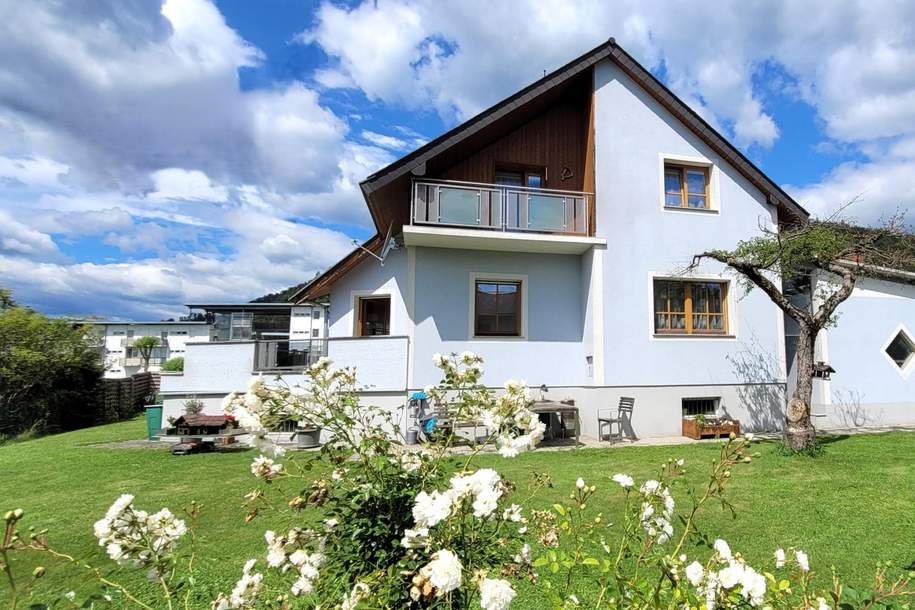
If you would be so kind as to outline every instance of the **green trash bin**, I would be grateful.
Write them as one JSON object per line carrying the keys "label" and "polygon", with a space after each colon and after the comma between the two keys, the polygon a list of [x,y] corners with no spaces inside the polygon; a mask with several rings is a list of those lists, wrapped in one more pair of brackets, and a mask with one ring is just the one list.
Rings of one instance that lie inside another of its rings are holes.
{"label": "green trash bin", "polygon": [[149,405],[145,407],[146,418],[148,431],[148,436],[149,440],[156,440],[161,429],[162,419],[162,404],[157,404],[155,405]]}

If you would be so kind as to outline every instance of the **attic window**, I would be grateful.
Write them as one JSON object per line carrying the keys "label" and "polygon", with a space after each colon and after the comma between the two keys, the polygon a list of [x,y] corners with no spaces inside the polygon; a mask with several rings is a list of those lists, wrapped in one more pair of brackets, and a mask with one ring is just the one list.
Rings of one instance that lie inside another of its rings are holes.
{"label": "attic window", "polygon": [[693,166],[665,163],[664,170],[664,207],[695,209],[710,209],[709,168]]}
{"label": "attic window", "polygon": [[907,335],[905,331],[900,329],[891,342],[885,347],[885,352],[890,358],[901,370],[905,370],[912,361],[915,356],[915,342]]}

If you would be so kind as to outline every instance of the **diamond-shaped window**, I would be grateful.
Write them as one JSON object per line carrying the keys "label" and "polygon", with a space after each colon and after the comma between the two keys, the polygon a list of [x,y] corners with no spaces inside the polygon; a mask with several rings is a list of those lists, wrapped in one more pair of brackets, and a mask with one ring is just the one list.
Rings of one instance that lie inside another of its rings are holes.
{"label": "diamond-shaped window", "polygon": [[886,348],[885,351],[900,369],[904,369],[915,356],[915,342],[901,329]]}

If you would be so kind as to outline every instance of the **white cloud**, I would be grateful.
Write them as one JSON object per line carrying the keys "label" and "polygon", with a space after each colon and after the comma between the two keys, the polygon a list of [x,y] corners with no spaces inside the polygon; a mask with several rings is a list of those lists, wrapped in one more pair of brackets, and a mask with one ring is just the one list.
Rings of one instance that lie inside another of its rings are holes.
{"label": "white cloud", "polygon": [[402,151],[410,148],[411,144],[400,138],[367,130],[363,130],[361,134],[362,138],[368,142],[379,147],[395,151]]}
{"label": "white cloud", "polygon": [[[318,45],[335,60],[333,78],[323,78],[324,86],[359,87],[371,98],[418,108],[431,107],[452,123],[465,119],[612,35],[644,64],[663,73],[670,87],[716,128],[728,132],[739,147],[770,147],[780,137],[779,127],[766,107],[766,95],[774,93],[799,97],[813,107],[832,141],[818,146],[816,150],[857,151],[870,158],[864,163],[841,166],[817,184],[795,191],[817,212],[861,194],[869,198],[861,217],[883,216],[897,206],[915,207],[906,176],[908,166],[887,150],[886,140],[901,139],[909,147],[915,134],[915,4],[882,0],[746,3],[739,2],[675,5],[660,0],[608,2],[585,0],[570,2],[531,0],[503,4],[477,0],[455,3],[394,0],[386,3],[365,2],[353,9],[325,2],[317,12],[315,25],[299,37],[300,42]],[[771,73],[773,67],[783,71],[787,79]]]}
{"label": "white cloud", "polygon": [[59,258],[59,249],[50,236],[34,229],[17,220],[10,214],[0,210],[0,254],[21,255],[30,257],[41,256],[48,258]]}
{"label": "white cloud", "polygon": [[[143,317],[181,313],[180,303],[190,300],[245,300],[300,282],[333,263],[350,249],[350,240],[342,232],[306,225],[307,217],[324,223],[369,224],[357,182],[390,156],[374,145],[348,143],[348,124],[324,106],[315,91],[294,80],[268,89],[245,91],[239,85],[238,69],[259,65],[264,55],[229,27],[217,8],[208,0],[169,0],[165,3],[105,1],[74,5],[45,1],[0,4],[0,160],[0,284],[15,288],[20,300],[55,312],[80,311]],[[83,262],[64,255],[59,248],[86,238],[121,253],[110,262]]]}
{"label": "white cloud", "polygon": [[228,195],[227,189],[222,186],[214,185],[204,172],[197,170],[186,170],[179,168],[167,168],[150,173],[154,186],[154,191],[149,196],[154,199],[181,199],[211,201],[225,201]]}
{"label": "white cloud", "polygon": [[[876,224],[888,219],[895,212],[915,209],[915,159],[886,158],[868,162],[849,162],[838,166],[817,183],[803,187],[788,186],[788,192],[809,211],[820,217],[830,216],[851,202],[841,215],[845,218],[866,224]],[[913,218],[909,217],[907,221],[912,222]]]}

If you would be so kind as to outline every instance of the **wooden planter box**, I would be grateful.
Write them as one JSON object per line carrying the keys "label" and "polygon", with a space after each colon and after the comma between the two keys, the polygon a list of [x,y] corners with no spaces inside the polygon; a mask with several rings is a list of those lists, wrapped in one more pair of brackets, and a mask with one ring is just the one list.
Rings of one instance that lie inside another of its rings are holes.
{"label": "wooden planter box", "polygon": [[683,418],[682,423],[682,435],[697,440],[704,438],[716,438],[728,436],[732,433],[739,436],[740,434],[740,425],[739,421],[706,421],[701,424],[694,419]]}

